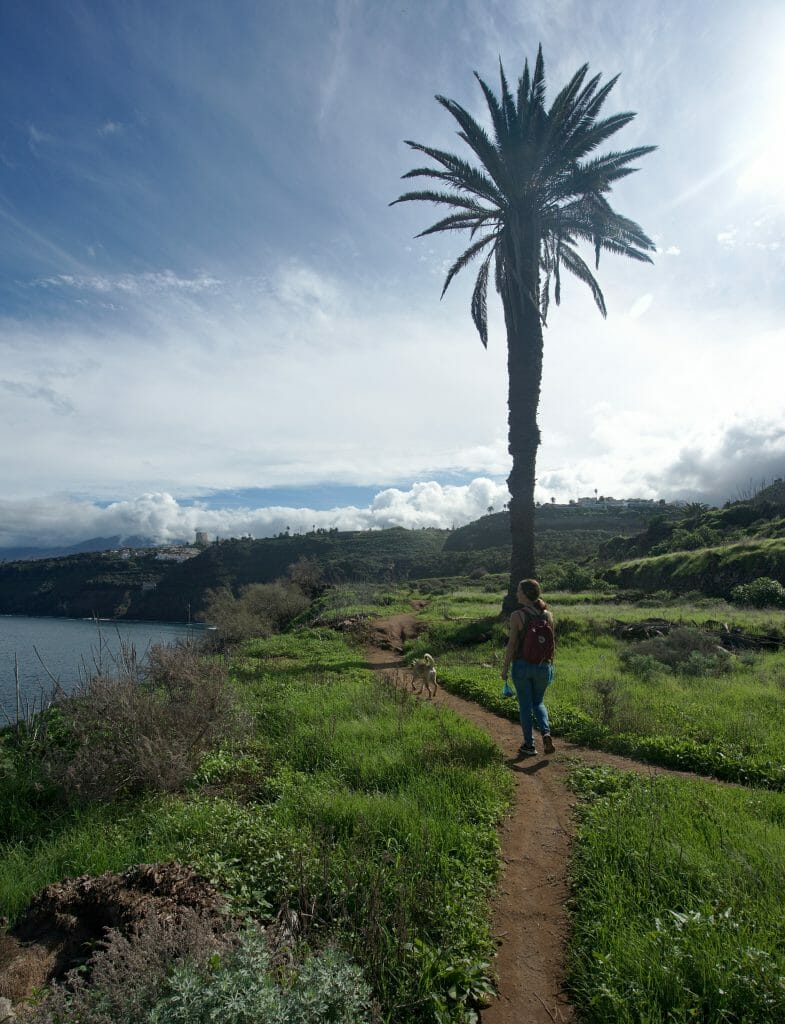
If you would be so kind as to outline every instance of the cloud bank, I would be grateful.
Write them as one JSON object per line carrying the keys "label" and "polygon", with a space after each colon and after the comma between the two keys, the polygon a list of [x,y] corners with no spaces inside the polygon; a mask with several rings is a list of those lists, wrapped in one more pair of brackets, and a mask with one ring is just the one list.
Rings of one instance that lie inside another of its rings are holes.
{"label": "cloud bank", "polygon": [[164,492],[143,494],[135,499],[115,502],[103,507],[93,502],[62,499],[23,501],[0,501],[0,547],[70,545],[92,537],[142,536],[160,543],[194,539],[195,531],[206,531],[211,538],[250,536],[257,538],[273,536],[287,529],[294,533],[309,531],[314,528],[349,530],[363,530],[402,527],[413,529],[461,526],[484,515],[491,505],[499,511],[509,498],[506,486],[485,478],[478,478],[465,485],[442,485],[432,481],[415,483],[407,490],[390,488],[379,491],[367,508],[347,506],[325,510],[280,507],[219,509],[179,503],[172,495]]}

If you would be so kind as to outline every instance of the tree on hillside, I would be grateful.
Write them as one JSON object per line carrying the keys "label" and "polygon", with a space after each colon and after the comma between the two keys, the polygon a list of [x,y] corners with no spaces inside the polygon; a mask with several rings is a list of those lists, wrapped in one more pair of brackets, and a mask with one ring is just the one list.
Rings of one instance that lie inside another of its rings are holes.
{"label": "tree on hillside", "polygon": [[681,511],[682,515],[680,525],[689,529],[696,527],[703,521],[707,514],[711,510],[711,506],[705,503],[697,501],[693,501],[685,504]]}
{"label": "tree on hillside", "polygon": [[532,75],[526,62],[515,95],[511,92],[500,61],[500,96],[475,73],[491,115],[492,137],[459,103],[438,95],[435,99],[455,117],[460,127],[458,135],[473,151],[475,162],[408,140],[407,145],[431,158],[438,166],[413,168],[403,178],[426,177],[438,180],[441,189],[403,193],[394,203],[421,200],[450,207],[450,213],[422,232],[421,236],[443,231],[469,230],[470,244],[449,268],[441,296],[456,275],[476,257],[482,259],[471,299],[471,314],[483,345],[487,347],[487,288],[492,266],[495,286],[503,305],[508,347],[508,449],[513,461],[508,481],[512,553],[509,590],[503,606],[507,611],[514,607],[517,580],[534,574],[534,506],[535,462],[540,440],[537,418],[542,372],[543,333],[551,295],[560,304],[562,269],[567,269],[589,287],[603,317],[607,314],[603,294],[589,267],[576,249],[582,241],[593,246],[597,267],[602,249],[649,263],[654,244],[637,224],[612,210],[606,196],[615,182],[636,170],[629,163],[657,148],[649,145],[593,157],[593,151],[636,116],[628,111],[599,120],[599,113],[618,76],[600,87],[600,74],[587,81],[588,65],[581,67],[546,110],[544,62],[540,46]]}

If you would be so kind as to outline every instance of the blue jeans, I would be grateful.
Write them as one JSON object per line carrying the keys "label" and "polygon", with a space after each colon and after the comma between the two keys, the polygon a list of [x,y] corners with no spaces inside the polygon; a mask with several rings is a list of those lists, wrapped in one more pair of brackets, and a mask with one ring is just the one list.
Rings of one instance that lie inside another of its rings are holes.
{"label": "blue jeans", "polygon": [[551,734],[548,713],[544,703],[544,694],[553,679],[554,669],[553,664],[549,663],[539,665],[515,659],[512,663],[512,679],[518,699],[521,725],[525,744],[533,745],[532,714],[536,717],[538,727],[543,735]]}

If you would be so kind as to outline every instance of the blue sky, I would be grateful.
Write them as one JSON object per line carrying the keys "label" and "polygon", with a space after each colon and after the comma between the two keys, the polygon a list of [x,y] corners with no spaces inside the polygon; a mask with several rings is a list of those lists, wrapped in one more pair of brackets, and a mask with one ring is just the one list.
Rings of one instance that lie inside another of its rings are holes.
{"label": "blue sky", "polygon": [[547,326],[537,497],[563,500],[594,492],[623,496],[731,498],[758,482],[785,474],[783,285],[785,210],[781,125],[785,119],[785,9],[781,2],[603,0],[335,2],[25,2],[0,5],[0,485],[0,546],[150,530],[163,540],[204,527],[215,533],[264,535],[282,528],[453,525],[504,503],[506,472],[506,345],[500,311],[492,307],[490,349],[483,351],[468,314],[471,272],[438,301],[445,270],[458,251],[459,238],[413,238],[437,216],[423,204],[388,205],[406,186],[399,176],[417,162],[402,141],[407,138],[461,152],[453,120],[432,98],[439,92],[484,116],[475,69],[495,86],[499,56],[513,80],[543,42],[550,97],[584,61],[606,77],[622,72],[605,110],[637,110],[637,119],[616,137],[619,146],[659,145],[613,195],[616,208],[639,222],[658,244],[654,267],[604,258],[598,273],[610,313],[603,321],[580,282],[569,280]]}

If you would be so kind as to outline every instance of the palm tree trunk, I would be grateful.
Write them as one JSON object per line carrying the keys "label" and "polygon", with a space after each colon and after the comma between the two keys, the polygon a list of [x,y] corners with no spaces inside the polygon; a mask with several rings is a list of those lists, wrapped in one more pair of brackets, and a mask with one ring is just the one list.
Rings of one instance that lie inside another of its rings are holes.
{"label": "palm tree trunk", "polygon": [[512,468],[507,482],[511,498],[509,505],[512,551],[508,592],[501,610],[508,615],[517,605],[515,594],[518,581],[535,575],[534,498],[536,455],[541,440],[537,419],[542,373],[543,341],[539,307],[539,239],[534,225],[530,222],[511,234],[516,244],[505,245],[506,280],[502,293],[508,344],[508,450],[512,458]]}

